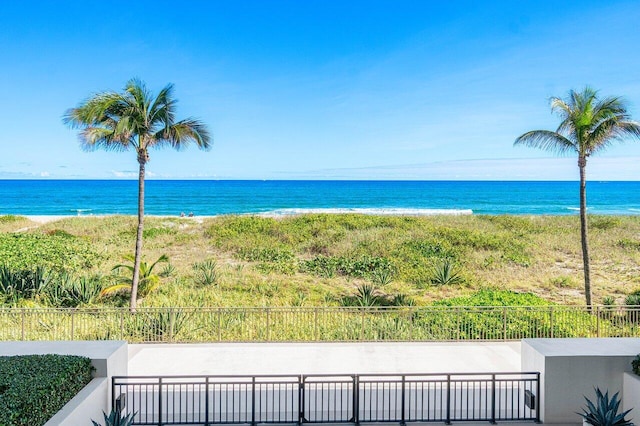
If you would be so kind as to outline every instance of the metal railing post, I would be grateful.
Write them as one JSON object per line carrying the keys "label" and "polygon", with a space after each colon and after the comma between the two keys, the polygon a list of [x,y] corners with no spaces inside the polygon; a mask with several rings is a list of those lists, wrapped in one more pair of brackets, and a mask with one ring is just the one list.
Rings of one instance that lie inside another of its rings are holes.
{"label": "metal railing post", "polygon": [[492,380],[491,411],[491,419],[490,423],[492,424],[496,424],[496,389],[495,374],[492,374]]}
{"label": "metal railing post", "polygon": [[447,388],[446,409],[446,419],[445,423],[448,425],[452,424],[451,423],[451,375],[447,373]]}
{"label": "metal railing post", "polygon": [[22,308],[21,311],[21,340],[25,341],[25,308]]}
{"label": "metal railing post", "polygon": [[550,306],[550,337],[553,338],[554,336],[554,315],[553,306]]}
{"label": "metal railing post", "polygon": [[173,343],[174,337],[175,317],[175,313],[174,308],[170,308],[169,311],[169,341]]}
{"label": "metal railing post", "polygon": [[405,386],[406,384],[405,375],[402,375],[402,379],[401,384],[402,384],[401,403],[401,425],[403,426],[406,424],[405,417]]}
{"label": "metal railing post", "polygon": [[600,327],[601,323],[600,318],[601,311],[600,306],[596,306],[597,327],[596,334],[597,332],[597,337],[600,337],[601,332],[600,331]]}
{"label": "metal railing post", "polygon": [[115,383],[116,377],[112,377],[111,382],[111,408],[114,409],[115,409],[115,391],[116,387]]}
{"label": "metal railing post", "polygon": [[255,412],[256,408],[255,399],[256,401],[256,395],[255,391],[256,383],[256,378],[254,375],[252,378],[252,391],[251,389],[252,394],[252,398],[251,405],[252,403],[251,412],[251,424],[255,426],[256,424]]}
{"label": "metal railing post", "polygon": [[266,341],[269,342],[270,340],[270,308],[266,308]]}
{"label": "metal railing post", "polygon": [[205,426],[209,426],[210,425],[209,418],[209,413],[210,409],[209,404],[209,376],[206,376],[205,379]]}
{"label": "metal railing post", "polygon": [[352,375],[353,383],[353,413],[352,420],[354,424],[358,425],[360,424],[359,415],[359,375]]}
{"label": "metal railing post", "polygon": [[122,309],[120,312],[120,333],[121,339],[126,340],[124,334],[124,312]]}
{"label": "metal railing post", "polygon": [[222,308],[218,308],[217,313],[218,311],[217,319],[218,337],[218,341],[221,342],[222,340],[222,334],[221,321],[221,317],[222,313],[221,312]]}
{"label": "metal railing post", "polygon": [[314,338],[313,340],[317,341],[319,340],[318,329],[318,312],[319,308],[316,307],[314,310]]}
{"label": "metal railing post", "polygon": [[505,306],[503,309],[503,341],[506,341],[507,339],[507,309]]}
{"label": "metal railing post", "polygon": [[162,426],[162,377],[159,377],[158,386],[158,426]]}
{"label": "metal railing post", "polygon": [[299,413],[298,414],[298,423],[300,426],[303,422],[305,417],[304,408],[304,376],[299,375],[298,380],[298,409]]}
{"label": "metal railing post", "polygon": [[537,382],[536,397],[536,403],[535,407],[536,411],[536,420],[535,418],[536,423],[541,423],[540,416],[540,410],[541,402],[540,393],[541,389],[540,376],[540,372],[537,372],[536,377],[537,375],[536,384]]}
{"label": "metal railing post", "polygon": [[75,309],[71,311],[71,325],[70,336],[70,340],[74,340],[75,324]]}

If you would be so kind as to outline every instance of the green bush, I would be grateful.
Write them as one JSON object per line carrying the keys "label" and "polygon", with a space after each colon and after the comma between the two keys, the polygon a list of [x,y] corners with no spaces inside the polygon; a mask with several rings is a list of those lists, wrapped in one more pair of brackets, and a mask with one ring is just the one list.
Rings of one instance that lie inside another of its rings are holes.
{"label": "green bush", "polygon": [[294,256],[292,252],[284,248],[272,247],[255,247],[253,248],[242,248],[237,253],[238,257],[243,260],[257,262],[277,262],[290,260],[294,258]]}
{"label": "green bush", "polygon": [[632,359],[632,370],[636,375],[640,376],[640,355],[639,353],[633,361]]}
{"label": "green bush", "polygon": [[178,232],[174,229],[166,227],[149,227],[151,228],[144,229],[143,232],[143,236],[145,239],[150,238],[148,239],[154,238],[158,236],[165,235],[174,235]]}
{"label": "green bush", "polygon": [[77,270],[90,268],[98,262],[99,256],[88,241],[71,235],[63,231],[64,235],[56,233],[52,235],[32,234],[0,234],[0,257],[5,265],[15,268],[27,269],[32,268],[36,265],[44,266],[58,270]]}
{"label": "green bush", "polygon": [[53,355],[30,355],[22,356],[0,357],[0,426],[26,426],[43,425],[85,386],[91,381],[92,368],[90,359],[85,357]]}
{"label": "green bush", "polygon": [[637,241],[629,239],[622,239],[617,242],[618,246],[624,249],[629,250],[640,251],[640,241]]}
{"label": "green bush", "polygon": [[551,303],[533,293],[521,293],[504,290],[482,289],[468,296],[455,297],[434,302],[433,305],[438,306],[547,306]]}
{"label": "green bush", "polygon": [[371,278],[382,273],[387,273],[393,275],[395,268],[390,260],[382,257],[364,256],[357,258],[318,256],[310,260],[303,260],[300,265],[301,272],[308,272],[319,276],[328,278],[337,275],[349,276],[359,278]]}
{"label": "green bush", "polygon": [[621,224],[621,220],[619,218],[610,216],[596,216],[588,215],[588,224],[590,228],[600,230],[609,230],[617,227]]}

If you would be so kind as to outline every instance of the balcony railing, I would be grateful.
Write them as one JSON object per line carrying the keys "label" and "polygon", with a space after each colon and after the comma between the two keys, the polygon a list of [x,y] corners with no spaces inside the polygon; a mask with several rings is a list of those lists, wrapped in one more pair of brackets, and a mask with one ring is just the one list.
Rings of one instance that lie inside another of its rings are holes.
{"label": "balcony railing", "polygon": [[517,373],[402,374],[350,375],[248,376],[219,376],[113,377],[112,382],[113,404],[121,404],[124,413],[135,413],[134,425],[195,425],[285,423],[371,423],[390,422],[404,424],[408,422],[444,422],[448,424],[458,421],[540,421],[536,398],[540,393],[539,373]]}
{"label": "balcony railing", "polygon": [[258,308],[139,308],[135,314],[125,309],[0,309],[0,340],[126,340],[131,343],[162,342],[324,341],[398,341],[519,340],[523,338],[584,337],[640,337],[640,307],[618,307],[598,306],[589,311],[584,307],[552,305],[531,307],[400,307],[374,308],[308,307]]}

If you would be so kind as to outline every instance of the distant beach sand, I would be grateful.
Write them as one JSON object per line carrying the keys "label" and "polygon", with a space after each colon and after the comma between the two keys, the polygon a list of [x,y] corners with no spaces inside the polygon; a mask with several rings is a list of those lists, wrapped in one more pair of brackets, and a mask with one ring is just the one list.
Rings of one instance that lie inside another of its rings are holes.
{"label": "distant beach sand", "polygon": [[[451,215],[455,216],[462,215],[472,215],[474,211],[465,209],[456,210],[454,209],[396,209],[392,208],[384,209],[368,209],[364,208],[344,209],[328,209],[282,209],[265,212],[249,213],[242,213],[237,215],[257,216],[275,218],[281,218],[301,215],[306,214],[359,214],[385,216],[418,216]],[[102,218],[115,216],[117,215],[95,215],[89,214],[87,215],[23,215],[28,219],[33,222],[40,224],[45,224],[69,218]],[[201,223],[204,219],[219,217],[215,215],[198,216],[160,215],[145,215],[145,217],[154,218],[176,218],[194,220]],[[125,215],[128,216],[136,216],[134,215]]]}
{"label": "distant beach sand", "polygon": [[[45,224],[65,219],[74,218],[104,218],[116,216],[124,216],[122,215],[50,215],[19,215],[24,217],[33,222],[40,224]],[[191,217],[185,216],[186,217],[163,215],[145,215],[145,217],[150,218],[178,218],[183,219],[194,220],[198,222],[202,222],[202,220],[216,216],[195,216]],[[126,216],[130,216],[134,217],[135,215],[123,215]]]}

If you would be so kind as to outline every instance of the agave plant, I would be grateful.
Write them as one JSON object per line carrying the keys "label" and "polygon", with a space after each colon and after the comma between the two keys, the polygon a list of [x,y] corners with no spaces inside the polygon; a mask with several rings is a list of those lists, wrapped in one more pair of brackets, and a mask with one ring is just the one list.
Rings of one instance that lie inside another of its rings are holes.
{"label": "agave plant", "polygon": [[[116,406],[108,415],[103,411],[104,422],[105,422],[104,426],[126,426],[130,426],[134,424],[135,413],[123,416],[122,414],[120,405],[116,405]],[[93,420],[92,421],[92,426],[103,426],[99,423]]]}
{"label": "agave plant", "polygon": [[439,264],[435,266],[432,270],[431,283],[434,285],[452,285],[461,284],[465,281],[456,269],[455,265],[450,259],[445,259]]}
{"label": "agave plant", "polygon": [[[170,259],[165,255],[161,255],[156,261],[151,264],[143,261],[140,263],[138,297],[145,297],[160,285],[160,276],[152,272],[158,263],[167,263]],[[130,264],[119,264],[113,267],[111,271],[118,272],[123,269],[129,272],[131,275],[120,277],[121,282],[107,287],[102,290],[101,296],[111,295],[123,291],[131,291],[132,287],[132,278],[134,270],[134,255],[128,255],[124,258],[132,263]]]}
{"label": "agave plant", "polygon": [[582,416],[586,423],[595,426],[621,426],[634,425],[631,421],[624,419],[631,409],[618,414],[619,405],[621,401],[618,397],[619,393],[614,394],[610,400],[608,391],[603,395],[600,389],[597,386],[595,389],[597,400],[595,404],[585,396],[586,403],[586,407],[583,407],[583,413],[576,413]]}
{"label": "agave plant", "polygon": [[201,262],[194,263],[192,267],[194,271],[194,280],[198,285],[203,286],[209,286],[217,284],[219,278],[218,269],[217,263],[215,259],[208,259]]}

